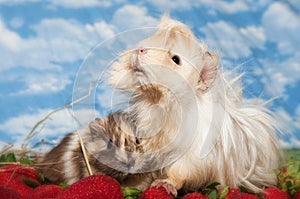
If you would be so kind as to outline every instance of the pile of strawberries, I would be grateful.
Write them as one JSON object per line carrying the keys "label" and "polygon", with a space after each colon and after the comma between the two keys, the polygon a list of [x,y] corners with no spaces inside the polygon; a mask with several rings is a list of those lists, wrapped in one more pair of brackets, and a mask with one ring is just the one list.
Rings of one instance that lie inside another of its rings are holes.
{"label": "pile of strawberries", "polygon": [[[0,198],[11,199],[19,199],[23,198],[28,199],[40,199],[44,198],[63,199],[90,199],[94,198],[113,199],[175,199],[162,187],[150,187],[143,192],[136,189],[127,187],[123,188],[120,185],[116,180],[108,176],[102,175],[93,175],[80,180],[69,186],[60,186],[49,183],[45,178],[29,165],[17,163],[4,163],[0,165]],[[278,178],[278,187],[268,188],[265,189],[262,194],[256,195],[252,193],[248,193],[243,187],[235,188],[226,187],[219,193],[217,189],[218,183],[213,183],[202,190],[198,192],[189,193],[175,198],[190,199],[300,199],[300,161],[296,161],[292,162],[289,162],[285,168],[276,171]]]}
{"label": "pile of strawberries", "polygon": [[122,190],[118,182],[114,179],[108,176],[102,175],[93,175],[79,181],[64,189],[60,186],[52,184],[43,184],[43,183],[35,169],[31,167],[20,164],[10,164],[0,168],[0,198],[11,199],[22,199],[20,198],[31,199],[56,198],[63,199],[80,199],[78,198],[87,199],[97,198],[114,199],[124,199],[123,195]]}

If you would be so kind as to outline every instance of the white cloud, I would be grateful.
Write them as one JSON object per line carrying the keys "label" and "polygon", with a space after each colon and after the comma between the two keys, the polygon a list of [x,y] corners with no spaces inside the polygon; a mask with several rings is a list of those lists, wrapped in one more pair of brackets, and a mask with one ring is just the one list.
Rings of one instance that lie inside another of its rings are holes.
{"label": "white cloud", "polygon": [[0,0],[0,4],[12,5],[19,4],[28,3],[33,2],[37,2],[41,0]]}
{"label": "white cloud", "polygon": [[246,39],[245,45],[246,44],[247,44],[251,46],[255,46],[259,48],[263,48],[263,46],[266,40],[266,35],[265,37],[264,29],[262,27],[250,26],[246,26],[248,27],[242,28],[241,27],[240,32]]}
{"label": "white cloud", "polygon": [[132,5],[125,5],[117,10],[114,14],[112,18],[112,22],[119,31],[129,30],[132,29],[146,27],[155,27],[158,23],[157,19],[154,18],[148,15],[148,10],[144,7]]}
{"label": "white cloud", "polygon": [[103,21],[102,21],[91,24],[86,24],[85,26],[86,30],[92,33],[99,35],[104,38],[107,39],[111,37],[115,34],[114,31],[115,27],[112,25],[110,25]]}
{"label": "white cloud", "polygon": [[25,90],[20,90],[15,93],[12,93],[12,95],[21,95],[28,94],[32,95],[41,94],[46,94],[58,92],[64,90],[67,85],[72,83],[68,76],[69,75],[67,75],[48,72],[46,73],[32,74],[34,73],[23,74],[19,81],[23,81],[26,86]]}
{"label": "white cloud", "polygon": [[276,42],[281,55],[292,55],[296,52],[300,52],[300,42],[299,38],[300,26],[300,14],[296,13],[286,4],[282,2],[276,2],[271,4],[262,17],[262,25],[265,30],[267,38],[272,42]]}
{"label": "white cloud", "polygon": [[[82,24],[74,20],[68,20],[57,18],[59,19],[44,19],[38,24],[32,27],[36,32],[38,37],[45,41],[47,41],[46,46],[51,52],[52,57],[53,61],[64,61],[71,62],[85,57],[92,47],[94,47],[97,43],[109,38],[113,36],[114,32],[112,26],[108,24],[103,21],[92,24]],[[46,49],[43,50],[47,51]]]}
{"label": "white cloud", "polygon": [[111,1],[107,0],[86,0],[82,1],[74,0],[51,0],[47,2],[49,3],[53,6],[59,6],[71,8],[75,8],[92,7],[96,7],[100,6],[103,7],[107,7],[111,5]]}
{"label": "white cloud", "polygon": [[277,108],[274,112],[274,115],[281,126],[284,132],[289,134],[293,132],[299,132],[300,130],[300,103],[297,108],[296,106],[296,110],[292,117],[285,109],[281,107]]}
{"label": "white cloud", "polygon": [[[266,58],[257,59],[261,66],[261,68],[256,68],[256,73],[261,76],[261,80],[264,85],[267,92],[271,95],[277,97],[283,97],[283,99],[288,99],[287,90],[286,91],[287,86],[293,87],[300,79],[300,62],[299,64],[300,56],[300,42],[298,34],[300,31],[300,15],[294,12],[294,10],[285,3],[281,2],[274,2],[266,10],[262,17],[262,25],[260,29],[264,34],[264,41],[276,43],[278,51],[275,51],[274,59]],[[276,59],[276,52],[278,58],[282,56],[287,57],[284,59]]]}
{"label": "white cloud", "polygon": [[271,95],[275,97],[282,97],[286,98],[287,93],[286,92],[286,87],[289,86],[294,86],[300,79],[300,66],[299,62],[300,58],[300,53],[295,53],[293,56],[285,60],[280,61],[276,61],[269,59],[259,59],[260,65],[261,63],[261,68],[257,68],[255,69],[257,73],[261,76],[261,80],[264,84],[266,91]]}
{"label": "white cloud", "polygon": [[[66,109],[63,109],[53,114],[36,128],[36,135],[29,140],[29,144],[32,145],[41,140],[41,139],[45,139],[48,141],[53,141],[51,140],[47,140],[50,137],[56,140],[66,134],[73,131],[79,127],[84,127],[82,126],[78,126],[70,112]],[[19,148],[24,142],[29,133],[38,122],[42,120],[46,116],[54,110],[47,109],[41,109],[32,114],[24,114],[14,117],[10,118],[1,124],[0,125],[0,131],[4,132],[14,138],[14,145]],[[79,109],[74,114],[77,120],[81,123],[85,125],[92,120],[97,113],[95,110]]]}
{"label": "white cloud", "polygon": [[296,138],[298,137],[293,136],[291,137],[290,138],[286,140],[280,139],[279,142],[281,147],[286,149],[287,148],[300,148],[300,139]]}
{"label": "white cloud", "polygon": [[113,5],[126,2],[126,0],[86,0],[82,1],[76,0],[48,0],[47,3],[48,3],[50,8],[59,6],[62,7],[74,9],[80,8],[95,7],[109,7]]}
{"label": "white cloud", "polygon": [[229,1],[208,0],[198,0],[200,1],[188,0],[184,1],[180,0],[148,0],[148,2],[160,10],[167,10],[184,9],[188,10],[189,9],[197,7],[209,7],[210,9],[217,10],[224,13],[231,14],[238,12],[246,11],[250,9],[249,5],[243,1],[238,1],[238,0],[227,2]]}
{"label": "white cloud", "polygon": [[294,126],[293,119],[288,112],[285,112],[287,111],[283,109],[285,108],[280,107],[279,108],[275,110],[274,115],[276,118],[276,119],[279,123],[284,133],[291,133],[294,129],[295,131]]}
{"label": "white cloud", "polygon": [[294,124],[297,130],[298,129],[300,132],[300,104],[299,104],[295,111],[295,123]]}
{"label": "white cloud", "polygon": [[34,37],[24,38],[20,37],[17,33],[9,30],[0,19],[0,30],[1,34],[0,43],[0,48],[3,53],[0,54],[0,58],[2,61],[1,70],[10,69],[8,68],[20,66],[42,70],[56,70],[61,69],[59,65],[55,64],[55,62],[72,62],[83,59],[95,45],[104,40],[113,36],[114,31],[112,26],[102,21],[92,24],[82,24],[74,20],[67,20],[57,18],[59,19],[44,19],[39,23],[32,26],[32,28],[35,32],[36,36]]}
{"label": "white cloud", "polygon": [[251,55],[251,47],[259,48],[263,48],[265,40],[264,31],[259,27],[252,26],[248,26],[243,28],[238,28],[231,24],[224,21],[219,21],[214,23],[209,22],[205,27],[198,29],[206,35],[206,40],[209,46],[214,49],[221,51],[222,56],[235,59],[240,58],[246,57]]}
{"label": "white cloud", "polygon": [[230,14],[238,12],[241,12],[249,10],[249,6],[243,1],[238,1],[238,0],[230,2],[224,1],[219,1],[215,0],[215,1],[206,0],[205,2],[209,3],[210,1],[209,6],[216,6],[215,8],[221,12],[224,12]]}
{"label": "white cloud", "polygon": [[274,111],[274,115],[281,126],[281,129],[284,134],[285,138],[284,140],[282,139],[279,140],[282,147],[285,148],[300,148],[300,138],[298,134],[298,138],[296,134],[300,132],[300,104],[299,104],[293,116],[290,115],[284,108],[280,107],[278,108]]}
{"label": "white cloud", "polygon": [[25,83],[25,89],[12,94],[42,94],[56,92],[63,90],[67,84],[71,83],[70,80],[70,74],[62,74],[63,68],[59,63],[72,63],[75,61],[84,59],[92,48],[101,41],[113,36],[113,27],[102,21],[92,24],[82,24],[76,21],[60,19],[44,19],[39,24],[33,25],[31,28],[36,32],[35,37],[24,38],[20,37],[17,33],[9,30],[0,19],[0,30],[1,34],[0,43],[0,48],[1,52],[0,57],[2,61],[0,70],[8,70],[17,67],[22,67],[34,69],[40,73],[34,73],[27,70],[28,72],[19,77],[19,74],[14,75],[17,79]]}
{"label": "white cloud", "polygon": [[[22,67],[29,68],[40,71],[40,74],[23,74],[21,81],[25,82],[26,89],[13,94],[38,94],[56,92],[64,89],[66,85],[70,83],[69,74],[56,76],[63,71],[61,63],[72,63],[79,60],[83,60],[95,46],[105,40],[113,37],[117,31],[122,31],[122,28],[133,28],[141,27],[145,25],[150,26],[157,23],[157,20],[149,16],[146,8],[139,9],[139,7],[133,6],[125,6],[117,10],[112,20],[111,24],[101,21],[83,24],[75,20],[68,20],[60,18],[44,19],[30,27],[34,32],[34,36],[23,38],[16,32],[11,30],[0,20],[0,30],[1,34],[0,43],[0,49],[1,51],[0,58],[2,62],[0,70],[8,70],[17,67]],[[123,42],[128,43],[132,40],[137,40],[136,36],[131,38],[123,38]],[[126,18],[126,23],[121,21]],[[118,52],[119,48],[114,51]],[[129,27],[125,24],[130,24]],[[124,37],[129,36],[125,34]]]}
{"label": "white cloud", "polygon": [[295,137],[292,137],[290,140],[291,144],[293,148],[300,148],[300,140]]}
{"label": "white cloud", "polygon": [[[9,135],[15,139],[13,143],[19,147],[23,144],[24,140],[29,133],[37,122],[44,118],[44,117],[53,110],[44,109],[43,110],[39,110],[34,114],[25,114],[10,118],[0,125],[0,130],[5,133]],[[48,135],[49,136],[58,136],[67,132],[73,129],[73,124],[70,116],[68,116],[66,111],[60,111],[48,120],[37,128],[36,131],[40,131],[44,136]],[[51,128],[48,127],[51,126]]]}
{"label": "white cloud", "polygon": [[[0,130],[4,132],[8,133],[11,135],[25,136],[29,133],[36,123],[42,119],[48,114],[54,110],[44,109],[40,109],[42,110],[37,110],[35,114],[25,114],[10,118],[0,125]],[[55,135],[55,133],[63,132],[71,126],[73,125],[71,117],[68,115],[66,111],[59,111],[50,118],[46,123],[54,127],[50,132],[50,129],[47,129],[47,135]],[[41,130],[42,126],[39,126],[41,127],[37,129]],[[62,130],[57,130],[60,129]]]}
{"label": "white cloud", "polygon": [[291,148],[291,143],[290,142],[283,139],[279,139],[279,144],[281,148],[286,149]]}
{"label": "white cloud", "polygon": [[200,3],[199,1],[188,0],[184,1],[180,0],[148,0],[147,2],[151,4],[157,8],[157,9],[162,10],[179,9],[179,8],[184,9],[189,9],[193,7],[197,7],[201,4]]}
{"label": "white cloud", "polygon": [[16,5],[28,3],[40,2],[47,3],[47,6],[50,8],[54,8],[59,6],[62,7],[74,9],[80,8],[93,7],[108,7],[114,5],[114,4],[123,2],[126,0],[86,0],[82,1],[74,0],[48,0],[44,1],[40,0],[0,0],[0,4],[7,5]]}
{"label": "white cloud", "polygon": [[21,40],[20,36],[16,33],[12,31],[10,31],[2,21],[0,17],[0,36],[1,34],[0,41],[0,49],[2,48],[6,49],[10,52],[16,52],[20,51],[20,46]]}

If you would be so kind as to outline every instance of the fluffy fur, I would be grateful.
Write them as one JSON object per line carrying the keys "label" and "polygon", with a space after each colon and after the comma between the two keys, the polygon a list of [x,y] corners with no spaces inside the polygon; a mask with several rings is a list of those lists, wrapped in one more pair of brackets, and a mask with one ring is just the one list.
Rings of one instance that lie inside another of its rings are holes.
{"label": "fluffy fur", "polygon": [[[113,66],[110,75],[109,83],[115,88],[131,93],[132,97],[129,108],[113,113],[106,118],[93,121],[86,129],[80,131],[87,149],[92,168],[97,173],[103,173],[114,176],[123,184],[144,189],[151,184],[166,186],[170,192],[176,194],[177,189],[196,190],[213,181],[221,182],[220,188],[229,185],[233,187],[242,185],[254,192],[259,192],[262,188],[276,185],[276,177],[273,171],[278,165],[278,145],[275,133],[276,123],[264,106],[244,104],[238,77],[234,78],[223,72],[219,65],[219,55],[209,51],[206,45],[198,41],[187,26],[166,16],[163,17],[156,33],[138,44],[137,48],[124,52]],[[66,181],[70,183],[88,175],[81,153],[78,136],[73,132],[67,137],[45,157],[44,164],[49,165],[40,168],[48,177],[59,176],[55,181]]]}

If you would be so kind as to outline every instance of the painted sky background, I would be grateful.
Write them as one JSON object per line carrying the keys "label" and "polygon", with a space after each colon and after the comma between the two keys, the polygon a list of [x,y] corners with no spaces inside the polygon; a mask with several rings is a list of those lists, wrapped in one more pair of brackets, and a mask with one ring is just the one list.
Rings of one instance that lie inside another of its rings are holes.
{"label": "painted sky background", "polygon": [[[206,42],[210,48],[220,53],[222,58],[223,68],[230,70],[238,66],[238,70],[245,73],[243,80],[245,90],[244,94],[247,98],[260,97],[267,100],[276,97],[269,105],[288,134],[281,136],[281,142],[283,147],[300,147],[300,36],[300,4],[298,0],[275,1],[267,0],[232,0],[226,1],[204,0],[148,0],[144,1],[108,0],[0,0],[0,134],[0,149],[9,143],[19,146],[36,123],[52,111],[64,106],[72,101],[72,91],[76,76],[84,59],[98,44],[107,40],[124,31],[146,27],[155,27],[163,13],[169,12],[170,16],[188,25],[199,39]],[[63,109],[54,114],[37,129],[40,133],[30,144],[31,148],[40,140],[44,138],[51,143],[56,143],[65,134],[75,129],[72,117],[67,109]],[[101,103],[106,103],[105,93],[94,96]],[[82,109],[79,114],[84,117],[89,111]]]}

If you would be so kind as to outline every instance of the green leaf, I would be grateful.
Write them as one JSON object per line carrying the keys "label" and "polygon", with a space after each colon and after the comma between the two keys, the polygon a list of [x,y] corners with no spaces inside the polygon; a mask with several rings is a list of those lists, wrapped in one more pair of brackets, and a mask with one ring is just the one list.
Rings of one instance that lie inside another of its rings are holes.
{"label": "green leaf", "polygon": [[62,189],[66,189],[69,185],[66,183],[60,183],[59,185]]}
{"label": "green leaf", "polygon": [[210,192],[207,196],[211,199],[217,199],[218,198],[218,194],[217,190],[214,190]]}
{"label": "green leaf", "polygon": [[46,177],[45,178],[44,174],[40,173],[38,175],[39,182],[41,182],[43,184],[52,184],[52,181]]}
{"label": "green leaf", "polygon": [[125,198],[128,196],[130,196],[138,198],[138,196],[143,192],[139,190],[138,189],[129,187],[125,187],[124,189],[123,187],[123,193]]}
{"label": "green leaf", "polygon": [[230,187],[228,186],[227,186],[221,191],[219,199],[220,198],[221,199],[226,199],[224,198],[228,195]]}
{"label": "green leaf", "polygon": [[216,187],[221,184],[217,182],[213,182],[207,186],[206,185],[206,189],[215,190],[216,190]]}
{"label": "green leaf", "polygon": [[33,165],[34,163],[34,161],[33,161],[27,157],[24,157],[20,159],[20,163],[22,164],[29,165]]}
{"label": "green leaf", "polygon": [[23,178],[23,182],[30,187],[35,188],[39,186],[40,184],[27,178]]}
{"label": "green leaf", "polygon": [[123,198],[125,199],[138,199],[138,196],[127,196],[125,197]]}
{"label": "green leaf", "polygon": [[242,192],[247,193],[251,193],[247,190],[248,189],[243,186],[239,186],[239,188],[241,191]]}
{"label": "green leaf", "polygon": [[16,162],[16,158],[14,154],[15,153],[7,153],[9,154],[4,154],[0,156],[0,162]]}
{"label": "green leaf", "polygon": [[281,174],[281,170],[279,169],[275,169],[274,171],[277,177],[278,176]]}

